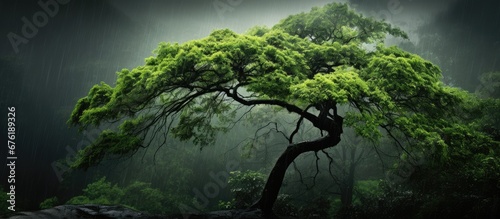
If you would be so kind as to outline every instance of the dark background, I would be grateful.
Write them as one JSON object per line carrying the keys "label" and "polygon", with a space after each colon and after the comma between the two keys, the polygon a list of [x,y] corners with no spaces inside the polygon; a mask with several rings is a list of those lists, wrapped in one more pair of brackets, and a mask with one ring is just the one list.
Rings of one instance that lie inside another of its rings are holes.
{"label": "dark background", "polygon": [[[316,0],[312,1],[256,0],[228,1],[224,0],[212,1],[165,1],[73,0],[64,5],[59,4],[59,9],[54,17],[49,17],[47,24],[39,28],[37,34],[28,40],[27,44],[20,44],[16,53],[7,35],[12,33],[22,36],[23,16],[32,21],[34,14],[42,10],[37,1],[21,0],[1,0],[0,5],[0,99],[0,159],[5,159],[7,146],[6,122],[8,106],[15,106],[17,121],[16,201],[18,206],[26,210],[36,209],[41,201],[63,191],[58,187],[65,182],[59,181],[51,165],[53,161],[63,159],[70,153],[65,147],[74,147],[84,138],[74,129],[70,129],[65,123],[76,101],[87,93],[91,86],[102,81],[113,84],[115,79],[115,72],[123,68],[132,68],[143,63],[144,58],[150,56],[159,42],[182,42],[207,36],[213,29],[228,28],[240,33],[255,25],[273,25],[290,14],[309,11],[311,7],[324,5],[332,1]],[[354,7],[367,15],[385,19],[408,32],[412,40],[408,41],[387,40],[392,44],[396,43],[433,61],[442,68],[445,82],[472,91],[478,86],[478,76],[486,72],[499,70],[500,44],[500,1],[447,0],[443,1],[421,0],[350,0]],[[66,183],[65,186],[79,191],[86,180],[84,173],[79,171],[80,183]],[[8,169],[5,165],[0,170],[0,183],[6,191]]]}

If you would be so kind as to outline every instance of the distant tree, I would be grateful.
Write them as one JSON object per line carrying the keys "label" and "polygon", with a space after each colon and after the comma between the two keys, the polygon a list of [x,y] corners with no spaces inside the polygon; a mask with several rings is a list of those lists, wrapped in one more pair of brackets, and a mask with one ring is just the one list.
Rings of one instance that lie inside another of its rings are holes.
{"label": "distant tree", "polygon": [[[364,217],[387,218],[430,218],[438,216],[445,218],[498,218],[500,206],[500,147],[498,127],[500,104],[499,99],[480,99],[473,95],[467,95],[464,100],[461,112],[457,112],[464,120],[463,124],[457,123],[450,127],[443,128],[440,132],[445,143],[452,146],[447,149],[446,158],[440,153],[428,153],[417,155],[426,161],[416,164],[407,156],[403,156],[392,172],[397,175],[402,175],[406,180],[393,180],[389,177],[382,183],[383,193],[364,200],[358,213]],[[414,150],[414,154],[419,152]]]}
{"label": "distant tree", "polygon": [[334,167],[335,173],[332,174],[330,170],[330,175],[331,173],[335,183],[338,187],[338,192],[342,206],[343,207],[352,207],[355,190],[355,175],[358,168],[366,157],[374,151],[363,148],[363,143],[357,138],[350,137],[347,142],[344,139],[344,144],[341,144],[334,152],[334,156],[329,158],[331,163]]}
{"label": "distant tree", "polygon": [[[261,209],[266,215],[273,215],[272,207],[276,200],[287,169],[294,159],[305,152],[317,152],[337,145],[340,141],[344,126],[352,127],[359,136],[375,141],[385,134],[394,139],[403,148],[404,143],[446,156],[449,143],[441,133],[443,129],[451,128],[462,120],[455,113],[463,98],[462,91],[444,85],[440,80],[441,75],[438,67],[418,56],[394,47],[387,48],[379,44],[373,49],[366,49],[365,44],[377,44],[383,41],[387,34],[407,39],[406,34],[386,23],[367,18],[349,9],[347,5],[334,3],[286,18],[271,29],[255,28],[248,34],[237,34],[229,30],[217,30],[205,38],[180,44],[161,43],[155,51],[156,55],[145,60],[145,64],[131,70],[125,69],[119,72],[115,87],[102,83],[91,88],[87,96],[78,101],[68,122],[83,129],[109,122],[120,124],[117,129],[103,131],[96,141],[82,150],[72,167],[85,169],[100,162],[107,155],[123,155],[151,145],[152,139],[165,139],[169,134],[181,140],[189,140],[203,148],[213,143],[219,133],[227,131],[233,123],[241,121],[235,112],[245,106],[250,110],[259,105],[270,106],[287,112],[296,116],[296,129],[285,135],[289,144],[277,160],[268,177],[260,197],[252,207]],[[303,123],[310,123],[317,131],[317,138],[299,142],[294,140]],[[345,113],[339,113],[339,106],[350,109]]]}
{"label": "distant tree", "polygon": [[480,83],[478,87],[476,89],[476,93],[480,96],[486,98],[494,98],[499,99],[500,97],[500,72],[496,71],[498,72],[489,72],[482,74],[479,78]]}
{"label": "distant tree", "polygon": [[500,141],[500,72],[490,72],[482,74],[479,78],[481,84],[476,88],[476,93],[482,100],[476,100],[474,105],[472,105],[473,113],[472,119],[478,119],[480,126],[478,129],[484,132],[489,134],[495,141]]}

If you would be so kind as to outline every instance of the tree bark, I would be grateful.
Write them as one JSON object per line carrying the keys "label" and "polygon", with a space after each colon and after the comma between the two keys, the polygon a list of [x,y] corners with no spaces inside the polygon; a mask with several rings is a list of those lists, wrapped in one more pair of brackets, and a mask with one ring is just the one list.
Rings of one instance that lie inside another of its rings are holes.
{"label": "tree bark", "polygon": [[251,208],[257,208],[261,209],[266,218],[273,218],[275,217],[272,210],[274,204],[276,200],[284,178],[287,169],[292,162],[302,153],[322,150],[336,145],[341,141],[340,136],[342,132],[342,117],[338,116],[335,123],[330,129],[327,136],[311,141],[302,142],[289,145],[285,151],[280,156],[272,169],[262,192],[261,197]]}

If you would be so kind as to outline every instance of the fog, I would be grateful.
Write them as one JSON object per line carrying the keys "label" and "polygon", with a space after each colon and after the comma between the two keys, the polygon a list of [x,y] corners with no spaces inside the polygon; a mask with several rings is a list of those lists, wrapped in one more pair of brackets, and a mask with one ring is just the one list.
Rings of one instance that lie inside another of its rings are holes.
{"label": "fog", "polygon": [[[40,202],[55,195],[70,197],[79,193],[84,186],[99,176],[116,174],[115,179],[133,178],[141,170],[133,169],[117,173],[113,166],[119,165],[111,161],[98,168],[82,171],[74,171],[62,181],[54,167],[54,161],[66,159],[74,154],[75,149],[95,138],[68,127],[66,122],[77,100],[85,95],[93,85],[102,81],[112,85],[115,81],[117,71],[143,64],[160,42],[184,42],[205,37],[216,29],[227,28],[241,34],[250,28],[257,25],[270,27],[288,15],[309,11],[313,6],[321,6],[331,2],[326,0],[300,1],[271,0],[211,1],[191,0],[187,1],[73,0],[59,6],[58,11],[28,37],[23,34],[24,17],[33,23],[33,16],[43,9],[35,0],[0,1],[0,124],[0,142],[6,142],[6,123],[7,107],[16,106],[17,130],[16,200],[20,209],[31,210],[37,209]],[[386,44],[397,44],[406,49],[432,61],[440,66],[446,83],[472,91],[479,85],[478,77],[483,73],[499,70],[500,36],[500,1],[492,0],[477,1],[467,0],[434,1],[430,0],[351,0],[352,7],[366,15],[384,19],[408,32],[410,36],[410,41],[389,39]],[[173,142],[160,153],[167,157],[184,147],[194,149],[186,151],[186,159],[199,160],[199,166],[188,166],[190,162],[180,164],[201,176],[199,182],[193,182],[194,187],[201,187],[206,182],[207,172],[220,170],[225,167],[207,163],[214,157],[222,156],[238,144],[239,132],[220,141],[216,151],[206,147],[201,153],[195,146],[179,142]],[[281,151],[282,147],[270,152],[270,161],[259,160],[240,164],[251,169],[268,168],[275,155]],[[1,185],[7,190],[4,182],[7,178],[8,170],[5,166],[0,169]],[[314,167],[314,153],[303,167],[303,170]],[[138,165],[142,163],[140,156],[120,163],[134,162]],[[25,42],[13,41],[12,34],[25,38]],[[3,147],[0,160],[7,156]],[[160,182],[160,175],[149,178]]]}

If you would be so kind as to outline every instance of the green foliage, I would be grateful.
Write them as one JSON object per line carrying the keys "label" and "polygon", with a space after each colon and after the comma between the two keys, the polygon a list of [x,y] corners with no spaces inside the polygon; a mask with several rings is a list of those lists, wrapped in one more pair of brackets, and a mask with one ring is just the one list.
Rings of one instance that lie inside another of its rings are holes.
{"label": "green foliage", "polygon": [[491,140],[488,136],[475,130],[473,126],[457,125],[444,129],[442,133],[444,140],[449,147],[446,162],[442,162],[442,153],[428,153],[424,155],[425,161],[417,165],[411,163],[411,159],[406,158],[407,165],[397,165],[394,173],[406,168],[407,179],[392,182],[389,178],[381,183],[379,187],[382,191],[363,197],[360,201],[360,205],[343,213],[346,218],[366,217],[387,218],[427,218],[437,216],[448,218],[493,218],[499,215],[493,210],[499,208],[500,190],[500,170],[499,143]]}
{"label": "green foliage", "polygon": [[[112,93],[112,88],[108,85],[103,82],[102,81],[100,85],[96,85],[91,88],[87,97],[80,99],[74,109],[68,122],[73,125],[83,123],[95,125],[99,125],[101,120],[106,117],[106,110],[105,106],[108,101],[109,103]],[[92,111],[87,109],[92,108]]]}
{"label": "green foliage", "polygon": [[259,198],[265,183],[266,176],[260,172],[248,170],[244,172],[236,171],[230,172],[230,177],[228,183],[231,192],[234,197],[234,200],[231,205],[234,208],[246,208],[252,205],[254,201]]}
{"label": "green foliage", "polygon": [[479,79],[480,80],[480,84],[476,90],[476,93],[480,96],[486,98],[496,98],[496,99],[500,98],[500,72],[489,72],[481,75]]}
{"label": "green foliage", "polygon": [[[102,160],[106,153],[115,154],[119,155],[126,154],[138,149],[141,145],[142,140],[136,136],[125,133],[117,133],[110,130],[104,130],[99,136],[92,144],[86,147],[82,150],[78,152],[78,156],[76,161],[72,165],[73,168],[79,168],[86,169],[89,167],[98,163]],[[127,123],[123,123],[122,127],[127,126]]]}
{"label": "green foliage", "polygon": [[[300,211],[298,207],[295,205],[291,196],[287,194],[279,194],[273,208],[274,212],[278,215],[283,216],[295,216],[299,215]],[[305,217],[300,217],[303,218]]]}
{"label": "green foliage", "polygon": [[336,103],[343,104],[347,103],[351,100],[356,99],[360,96],[368,92],[368,87],[365,81],[361,79],[354,69],[339,69],[331,74],[316,74],[313,79],[309,79],[299,84],[290,87],[292,93],[296,98],[309,100],[315,103],[331,100],[335,101]]}
{"label": "green foliage", "polygon": [[308,203],[303,206],[302,205],[298,211],[298,217],[300,218],[309,219],[330,218],[331,218],[331,216],[329,210],[331,207],[331,201],[328,199],[322,196],[322,197],[317,198]]}
{"label": "green foliage", "polygon": [[285,30],[292,35],[297,35],[303,38],[308,38],[318,44],[322,44],[326,42],[338,42],[342,43],[355,42],[376,42],[385,39],[385,32],[395,36],[399,36],[407,39],[408,37],[404,32],[397,28],[393,28],[390,24],[383,22],[376,21],[370,18],[366,18],[348,8],[347,4],[332,3],[322,7],[315,7],[308,13],[302,13],[290,16],[279,23],[275,28],[280,28]]}
{"label": "green foliage", "polygon": [[464,106],[470,115],[470,120],[475,120],[475,124],[479,125],[478,129],[490,135],[495,141],[500,141],[500,72],[490,72],[481,75],[480,79],[481,85],[476,89],[476,93],[481,99],[470,97],[468,103]]}
{"label": "green foliage", "polygon": [[6,201],[9,200],[9,196],[6,194],[8,193],[3,190],[3,186],[1,186],[0,189],[0,197],[2,201],[0,205],[1,209],[0,210],[0,215],[5,216],[12,213],[13,212],[8,209],[8,207],[11,205]]}
{"label": "green foliage", "polygon": [[136,181],[123,189],[124,196],[121,199],[121,203],[125,203],[125,204],[133,207],[142,211],[153,212],[157,213],[160,212],[164,212],[163,207],[164,202],[165,198],[163,194],[160,190],[155,188],[151,188],[151,184],[149,183],[140,182]]}
{"label": "green foliage", "polygon": [[[162,191],[156,188],[152,188],[150,183],[146,183],[137,181],[132,183],[125,187],[121,187],[117,185],[113,185],[104,177],[88,185],[83,191],[82,195],[71,198],[66,204],[90,204],[113,205],[122,205],[141,211],[152,213],[166,213],[166,210],[173,210],[171,206],[165,205],[166,204],[172,205],[172,203],[166,203],[166,201],[176,201],[165,196]],[[55,202],[58,202],[56,197],[46,200],[39,205],[48,207]]]}
{"label": "green foliage", "polygon": [[269,28],[265,26],[255,26],[247,30],[246,34],[253,36],[257,36],[261,37],[262,36],[271,30]]}
{"label": "green foliage", "polygon": [[[250,207],[255,201],[259,198],[265,183],[266,177],[263,173],[256,171],[248,170],[243,172],[237,171],[230,172],[230,177],[228,183],[233,199],[229,201],[220,201],[218,205],[220,209],[242,209]],[[298,211],[297,207],[292,204],[292,200],[290,196],[285,194],[280,194],[278,197],[274,206],[274,210],[276,214],[284,216],[296,216]]]}
{"label": "green foliage", "polygon": [[[357,187],[359,199],[352,208],[343,208],[336,213],[339,218],[364,218],[368,217],[383,218],[429,218],[438,216],[448,218],[493,218],[498,216],[494,209],[499,209],[498,203],[500,191],[500,165],[500,143],[493,139],[496,135],[496,130],[490,121],[499,120],[498,115],[491,110],[495,108],[496,99],[480,99],[475,96],[453,88],[446,88],[442,90],[455,96],[443,98],[455,107],[447,108],[455,114],[446,117],[434,116],[426,111],[418,110],[408,118],[398,118],[398,123],[406,125],[420,124],[408,130],[400,129],[404,132],[411,133],[412,139],[420,141],[414,142],[408,142],[420,147],[410,148],[411,154],[404,154],[392,174],[404,173],[395,179],[390,177],[380,183],[378,189],[372,188],[375,193],[363,192],[362,187],[373,187],[372,183],[362,185],[358,183]],[[419,113],[425,113],[424,116],[417,117]],[[415,124],[412,120],[421,121]],[[359,194],[360,191],[366,195]]]}
{"label": "green foliage", "polygon": [[[388,35],[407,38],[405,33],[387,23],[367,18],[350,10],[346,4],[331,3],[321,8],[313,8],[310,12],[290,16],[272,28],[258,27],[252,29],[246,34],[238,34],[226,29],[215,31],[205,38],[180,44],[161,43],[144,65],[118,72],[116,85],[112,87],[104,83],[94,86],[87,95],[78,101],[68,123],[82,129],[110,122],[118,123],[117,128],[104,131],[95,142],[81,151],[73,167],[86,168],[99,163],[105,156],[128,154],[157,141],[146,141],[162,135],[164,141],[170,135],[182,141],[191,141],[202,148],[215,143],[218,134],[229,130],[241,106],[248,106],[250,110],[259,105],[288,111],[307,120],[320,131],[335,132],[323,124],[336,119],[338,106],[347,109],[343,125],[353,128],[358,135],[375,142],[387,135],[408,154],[401,155],[401,162],[413,162],[417,157],[426,160],[419,171],[415,171],[411,183],[402,185],[387,180],[384,193],[370,193],[363,188],[373,188],[373,183],[358,184],[358,191],[368,197],[362,201],[368,207],[362,211],[356,207],[343,210],[342,215],[355,217],[373,212],[385,217],[406,217],[413,214],[429,215],[448,201],[461,200],[467,203],[473,200],[486,200],[486,205],[473,205],[475,209],[463,214],[477,213],[481,207],[498,203],[498,184],[498,127],[499,99],[480,100],[463,90],[444,85],[441,81],[441,71],[437,66],[418,56],[394,47],[385,47],[381,42]],[[248,206],[257,199],[264,184],[264,176],[257,172],[233,172],[229,184],[235,200],[222,205],[241,208]],[[108,203],[120,201],[123,191],[100,180],[94,187],[98,192],[75,198],[75,202],[93,201]],[[153,200],[163,200],[168,196],[156,194],[156,190],[140,190],[142,194]],[[365,50],[363,45],[379,43],[373,51]],[[425,206],[428,212],[421,212],[413,206]],[[319,106],[333,106],[322,113]],[[485,78],[495,78],[495,74],[488,74]],[[107,194],[104,188],[115,193]],[[464,192],[454,193],[454,188]],[[341,133],[327,133],[334,136]],[[137,201],[127,200],[137,205]]]}
{"label": "green foliage", "polygon": [[414,216],[418,215],[419,208],[415,206],[420,206],[423,202],[421,197],[413,192],[402,187],[398,187],[396,188],[387,188],[382,191],[384,191],[381,195],[365,199],[361,205],[354,206],[353,208],[343,209],[338,212],[338,217],[341,218],[417,218]]}
{"label": "green foliage", "polygon": [[380,187],[381,181],[379,180],[358,180],[360,181],[356,181],[355,188],[356,193],[355,191],[357,197],[361,200],[371,197],[375,197],[381,195],[382,191],[381,186]]}
{"label": "green foliage", "polygon": [[500,98],[494,99],[490,98],[488,99],[481,100],[477,107],[480,109],[475,111],[480,115],[482,115],[475,119],[478,119],[477,124],[479,124],[479,130],[483,131],[492,137],[495,141],[500,141]]}
{"label": "green foliage", "polygon": [[59,203],[59,202],[58,198],[54,196],[55,197],[48,198],[41,202],[39,206],[40,209],[46,209],[54,207],[58,205]]}
{"label": "green foliage", "polygon": [[66,204],[90,204],[88,203],[109,205],[114,204],[119,204],[124,194],[123,190],[115,184],[113,185],[109,182],[106,181],[106,177],[102,177],[102,178],[95,182],[87,185],[87,186],[83,191],[83,195],[74,197],[69,200]]}
{"label": "green foliage", "polygon": [[[73,167],[84,168],[97,164],[107,155],[121,155],[138,150],[146,136],[156,136],[160,129],[168,127],[170,134],[181,140],[193,142],[201,147],[213,144],[218,133],[228,132],[227,126],[234,118],[237,107],[226,100],[232,99],[245,105],[258,105],[244,102],[250,99],[240,95],[242,91],[251,92],[253,98],[277,101],[282,109],[291,109],[281,103],[304,107],[322,102],[333,102],[337,104],[351,104],[355,101],[363,102],[368,98],[390,104],[388,94],[377,88],[380,84],[372,82],[364,69],[368,64],[380,66],[392,61],[387,53],[402,53],[394,49],[377,48],[384,52],[372,53],[362,48],[363,43],[378,42],[388,34],[407,38],[402,31],[385,23],[366,18],[348,9],[347,5],[334,3],[321,8],[314,8],[311,12],[288,17],[273,28],[255,27],[246,34],[237,34],[227,29],[215,31],[205,38],[187,42],[183,44],[161,43],[154,52],[155,56],[145,59],[145,64],[132,69],[124,69],[119,72],[115,88],[103,83],[93,87],[88,94],[77,102],[68,123],[83,129],[114,121],[122,124],[118,130],[108,130],[96,141],[80,153]],[[401,59],[401,64],[392,67],[394,78],[399,74],[417,75],[416,71],[406,72],[408,65],[421,66],[421,59],[415,58],[408,61]],[[363,132],[366,137],[381,121],[372,121]],[[415,82],[416,87],[426,83],[425,78]],[[366,108],[372,103],[365,103]]]}

